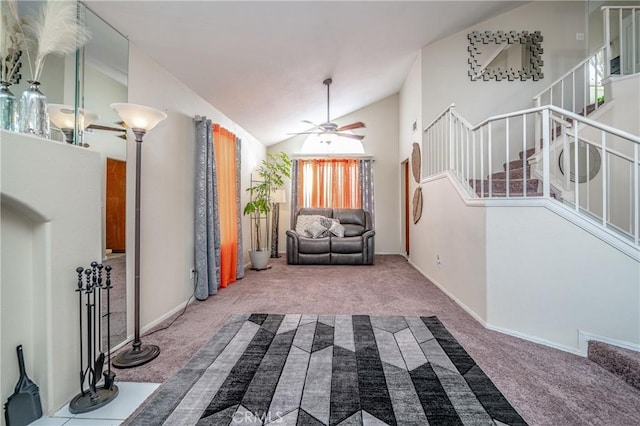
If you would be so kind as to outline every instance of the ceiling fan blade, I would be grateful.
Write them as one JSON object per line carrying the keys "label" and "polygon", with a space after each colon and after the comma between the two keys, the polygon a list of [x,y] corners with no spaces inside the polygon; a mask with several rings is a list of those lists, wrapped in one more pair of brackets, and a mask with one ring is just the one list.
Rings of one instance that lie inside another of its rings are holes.
{"label": "ceiling fan blade", "polygon": [[336,134],[342,137],[350,138],[359,140],[363,140],[365,136],[361,135],[357,135],[349,133],[339,133],[341,132],[337,133]]}
{"label": "ceiling fan blade", "polygon": [[355,122],[344,126],[342,126],[336,129],[338,131],[351,130],[355,129],[364,128],[366,127],[365,123],[361,122]]}
{"label": "ceiling fan blade", "polygon": [[289,135],[297,135],[314,134],[318,134],[325,133],[324,130],[322,132],[314,131],[303,132],[287,133]]}
{"label": "ceiling fan blade", "polygon": [[309,124],[316,128],[320,130],[325,131],[325,129],[319,125],[316,124],[308,120],[302,120],[302,122]]}

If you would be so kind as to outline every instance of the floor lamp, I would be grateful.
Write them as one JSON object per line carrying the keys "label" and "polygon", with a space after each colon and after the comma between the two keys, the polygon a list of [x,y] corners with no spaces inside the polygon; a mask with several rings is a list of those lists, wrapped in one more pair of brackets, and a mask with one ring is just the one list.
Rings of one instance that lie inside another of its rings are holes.
{"label": "floor lamp", "polygon": [[142,365],[156,358],[160,352],[160,348],[155,345],[142,345],[140,338],[140,206],[141,184],[141,160],[143,136],[160,122],[166,118],[168,114],[153,108],[134,104],[120,103],[113,103],[111,107],[134,133],[136,142],[136,168],[135,213],[134,283],[134,305],[135,331],[134,340],[131,348],[118,354],[111,364],[117,368],[129,368]]}
{"label": "floor lamp", "polygon": [[270,258],[279,258],[281,257],[278,250],[279,228],[279,205],[286,202],[286,194],[284,189],[279,189],[274,191],[272,199],[273,203],[272,214],[272,235],[271,254]]}

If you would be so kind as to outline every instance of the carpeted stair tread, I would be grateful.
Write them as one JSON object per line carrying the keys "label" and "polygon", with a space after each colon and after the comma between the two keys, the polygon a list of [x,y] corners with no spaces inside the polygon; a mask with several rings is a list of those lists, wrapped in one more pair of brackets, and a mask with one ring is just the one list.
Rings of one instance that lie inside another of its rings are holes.
{"label": "carpeted stair tread", "polygon": [[[491,184],[492,192],[505,193],[507,192],[507,179],[492,179]],[[524,192],[524,183],[522,179],[517,180],[509,180],[508,184],[509,192],[515,194]],[[482,187],[486,195],[489,191],[489,180],[471,180],[470,184],[478,193]],[[526,184],[526,189],[527,193],[538,191],[539,179],[527,179]]]}
{"label": "carpeted stair tread", "polygon": [[[522,179],[526,173],[526,176],[528,179],[530,176],[530,169],[527,169],[527,170],[525,174],[524,169],[520,168],[522,169],[512,169],[509,173],[509,178],[510,180],[515,179]],[[508,173],[506,171],[498,172],[491,174],[492,179],[502,179],[502,180],[506,179],[507,174]]]}
{"label": "carpeted stair tread", "polygon": [[640,389],[640,352],[630,350],[611,345],[601,342],[591,340],[588,344],[588,358],[592,361],[621,378],[635,388]]}
{"label": "carpeted stair tread", "polygon": [[528,158],[534,154],[535,154],[535,147],[533,148],[528,149],[525,151],[520,151],[519,154],[519,158],[522,160],[525,155],[527,156],[524,158]]}
{"label": "carpeted stair tread", "polygon": [[[509,170],[518,170],[523,168],[523,162],[522,158],[517,160],[513,160],[508,163],[509,165]],[[503,170],[507,172],[507,163],[503,163]],[[529,171],[531,166],[528,164],[526,164],[526,168],[528,172]]]}

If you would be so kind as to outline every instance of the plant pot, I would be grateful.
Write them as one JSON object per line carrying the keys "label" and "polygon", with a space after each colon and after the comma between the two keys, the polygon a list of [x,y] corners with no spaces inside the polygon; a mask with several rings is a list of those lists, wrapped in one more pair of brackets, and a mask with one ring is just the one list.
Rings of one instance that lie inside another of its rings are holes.
{"label": "plant pot", "polygon": [[249,253],[253,269],[259,270],[266,269],[268,266],[271,253],[270,250],[262,250],[258,251],[252,250]]}

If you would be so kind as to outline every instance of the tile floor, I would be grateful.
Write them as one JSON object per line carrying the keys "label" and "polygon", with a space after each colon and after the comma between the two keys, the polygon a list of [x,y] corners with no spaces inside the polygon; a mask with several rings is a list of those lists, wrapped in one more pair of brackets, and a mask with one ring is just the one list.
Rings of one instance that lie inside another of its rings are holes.
{"label": "tile floor", "polygon": [[119,393],[117,397],[111,402],[103,407],[90,412],[79,414],[73,414],[68,411],[68,404],[51,416],[41,418],[30,425],[35,426],[115,426],[119,425],[152,393],[157,389],[160,384],[152,383],[117,382]]}

